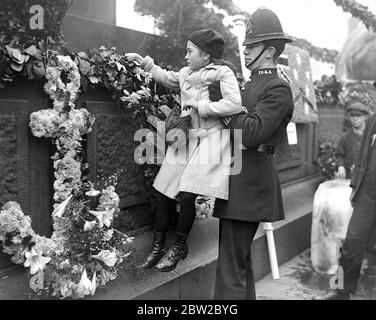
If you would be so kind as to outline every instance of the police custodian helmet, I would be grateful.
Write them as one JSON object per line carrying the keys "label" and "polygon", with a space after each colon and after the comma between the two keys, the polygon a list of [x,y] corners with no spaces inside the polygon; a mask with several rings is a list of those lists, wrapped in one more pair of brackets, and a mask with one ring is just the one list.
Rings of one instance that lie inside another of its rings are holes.
{"label": "police custodian helmet", "polygon": [[269,9],[265,8],[259,8],[252,14],[246,26],[246,37],[243,46],[265,41],[274,40],[283,40],[287,43],[292,41],[283,31],[280,21],[278,17],[274,12]]}

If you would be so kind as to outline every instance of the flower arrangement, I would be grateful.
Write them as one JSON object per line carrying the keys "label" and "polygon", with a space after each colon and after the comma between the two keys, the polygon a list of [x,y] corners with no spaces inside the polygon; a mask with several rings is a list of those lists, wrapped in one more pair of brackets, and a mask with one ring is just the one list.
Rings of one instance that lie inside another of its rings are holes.
{"label": "flower arrangement", "polygon": [[74,189],[81,182],[82,161],[81,157],[82,145],[81,147],[82,137],[90,132],[94,121],[94,116],[89,113],[86,109],[75,109],[74,101],[76,100],[80,86],[80,75],[77,67],[70,57],[59,55],[50,59],[50,64],[46,70],[47,82],[43,88],[53,101],[53,109],[47,109],[32,113],[30,119],[30,127],[33,134],[37,137],[53,138],[58,151],[52,158],[54,161],[55,177],[54,188],[55,190],[54,199],[56,203],[60,203],[67,199]]}
{"label": "flower arrangement", "polygon": [[123,54],[118,54],[115,47],[109,48],[102,46],[98,50],[92,49],[87,52],[80,52],[76,54],[70,52],[70,56],[74,56],[74,60],[78,67],[81,74],[81,82],[83,90],[95,89],[99,86],[103,86],[111,93],[111,97],[121,105],[130,108],[139,105],[140,101],[147,101],[152,99],[151,91],[149,87],[152,78],[150,73],[144,71],[134,62],[129,62]]}
{"label": "flower arrangement", "polygon": [[[198,195],[195,202],[196,213],[196,217],[195,218],[199,220],[203,220],[213,215],[214,206],[215,202],[215,198]],[[179,197],[176,204],[176,212],[179,213],[180,211],[180,202]]]}
{"label": "flower arrangement", "polygon": [[335,144],[331,141],[321,141],[319,145],[318,160],[318,162],[321,174],[329,180],[334,179],[336,173],[338,169],[338,160],[336,154],[336,148]]}
{"label": "flower arrangement", "polygon": [[202,196],[198,196],[196,200],[196,217],[198,220],[202,220],[207,218],[213,215],[214,206],[215,202],[215,198],[208,197]]}
{"label": "flower arrangement", "polygon": [[43,292],[62,298],[82,298],[86,295],[94,294],[97,287],[105,285],[109,280],[115,279],[124,259],[130,255],[129,245],[133,239],[112,228],[113,218],[119,213],[119,197],[115,191],[116,177],[111,177],[109,183],[105,183],[101,188],[82,177],[84,165],[81,153],[83,136],[89,133],[94,122],[94,117],[85,109],[75,109],[75,101],[81,85],[78,67],[70,57],[58,55],[52,57],[46,71],[47,82],[43,88],[53,101],[53,108],[34,112],[30,118],[31,132],[38,137],[51,138],[56,145],[57,151],[53,157],[55,171],[53,225],[53,233],[51,238],[41,237],[32,230],[30,217],[25,216],[18,204],[14,202],[6,203],[0,212],[0,242],[5,253],[12,255],[12,261],[30,268],[30,288],[39,293]]}
{"label": "flower arrangement", "polygon": [[2,0],[0,10],[0,88],[4,87],[9,83],[13,82],[17,76],[21,75],[30,79],[41,78],[45,73],[45,67],[49,50],[56,46],[62,46],[64,43],[61,31],[61,24],[66,12],[73,2],[72,0],[39,0],[38,4],[44,8],[44,28],[36,33],[33,33],[26,27],[30,17],[28,10],[28,2],[17,0]]}
{"label": "flower arrangement", "polygon": [[64,106],[66,93],[69,93],[68,104],[70,107],[74,107],[74,101],[76,100],[80,87],[80,74],[77,65],[67,56],[58,55],[52,57],[52,61],[46,71],[47,82],[44,87],[45,91],[50,97],[53,101],[54,107],[57,112],[61,112]]}
{"label": "flower arrangement", "polygon": [[82,298],[86,295],[93,295],[98,287],[103,286],[109,281],[115,279],[124,259],[130,255],[129,245],[133,239],[115,230],[112,226],[113,218],[118,212],[119,199],[112,185],[100,191],[95,190],[91,184],[87,183],[81,185],[69,198],[58,206],[53,213],[54,223],[54,232],[51,238],[41,237],[32,230],[30,217],[24,215],[19,205],[14,202],[7,202],[0,211],[0,241],[3,245],[3,252],[12,255],[12,261],[30,268],[30,287],[39,294],[43,293],[62,298]]}

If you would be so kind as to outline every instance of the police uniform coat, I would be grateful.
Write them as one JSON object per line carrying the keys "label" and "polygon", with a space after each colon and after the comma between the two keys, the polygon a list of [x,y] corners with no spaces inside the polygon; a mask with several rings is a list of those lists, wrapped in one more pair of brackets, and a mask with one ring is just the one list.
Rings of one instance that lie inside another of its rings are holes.
{"label": "police uniform coat", "polygon": [[372,148],[376,148],[376,114],[367,119],[365,129],[362,138],[353,173],[350,183],[350,185],[353,189],[352,196],[351,200],[354,200],[357,195],[364,178],[366,170],[369,165],[369,160]]}
{"label": "police uniform coat", "polygon": [[[145,70],[151,72],[155,80],[167,87],[174,89],[180,89],[181,103],[182,107],[190,99],[196,100],[198,104],[198,110],[182,110],[181,117],[191,113],[192,121],[192,129],[197,129],[197,135],[199,139],[190,140],[188,154],[176,153],[173,147],[168,147],[163,163],[153,185],[156,190],[171,198],[175,198],[179,192],[186,192],[224,199],[228,199],[229,176],[231,157],[230,135],[221,131],[224,127],[221,117],[230,116],[241,112],[241,97],[238,82],[233,72],[229,67],[222,65],[216,65],[212,63],[196,71],[192,71],[187,67],[182,68],[179,72],[167,71],[154,64],[152,59],[147,56],[141,65]],[[220,88],[223,98],[216,102],[210,102],[209,97],[209,85],[216,81],[220,81]]]}
{"label": "police uniform coat", "polygon": [[[286,127],[293,115],[293,98],[290,86],[287,82],[279,78],[275,68],[254,70],[242,93],[243,106],[247,108],[248,112],[233,116],[230,125],[232,129],[242,129],[242,143],[246,149],[242,151],[242,168],[239,174],[230,176],[229,195],[229,201],[217,200],[213,216],[224,219],[230,219],[251,222],[271,222],[285,219],[279,178],[272,154],[256,151],[261,144],[277,145],[286,134]],[[234,144],[234,148],[239,147]]]}

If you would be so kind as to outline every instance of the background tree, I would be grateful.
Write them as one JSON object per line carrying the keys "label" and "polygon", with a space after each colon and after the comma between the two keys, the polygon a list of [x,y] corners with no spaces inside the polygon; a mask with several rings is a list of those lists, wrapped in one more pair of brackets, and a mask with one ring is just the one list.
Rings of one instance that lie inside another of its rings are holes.
{"label": "background tree", "polygon": [[192,0],[188,1],[180,0],[136,0],[134,10],[143,15],[152,16],[155,20],[155,26],[159,31],[161,37],[152,39],[144,45],[146,52],[151,55],[154,59],[160,63],[164,63],[176,68],[184,66],[186,63],[184,58],[186,50],[186,44],[188,36],[194,31],[201,29],[211,28],[216,30],[224,36],[225,40],[225,49],[223,58],[233,63],[239,72],[241,70],[240,59],[238,48],[237,39],[231,32],[229,27],[225,26],[223,23],[224,16],[222,9],[232,15],[243,13],[242,11],[233,4],[231,0]]}

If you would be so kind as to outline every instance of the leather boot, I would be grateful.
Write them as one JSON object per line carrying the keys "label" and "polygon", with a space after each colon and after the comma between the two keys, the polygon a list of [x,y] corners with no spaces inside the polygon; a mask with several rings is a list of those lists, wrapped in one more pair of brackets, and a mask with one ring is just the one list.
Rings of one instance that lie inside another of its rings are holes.
{"label": "leather boot", "polygon": [[187,239],[187,235],[186,234],[178,233],[177,231],[175,241],[173,245],[168,251],[166,255],[164,257],[156,266],[157,269],[162,272],[166,272],[174,270],[179,261],[185,259],[188,253],[188,248],[186,243]]}
{"label": "leather boot", "polygon": [[141,269],[149,269],[156,265],[162,257],[166,254],[167,250],[167,248],[165,248],[165,245],[166,233],[154,232],[153,235],[153,244],[151,252],[148,255],[145,259],[143,263],[138,266]]}
{"label": "leather boot", "polygon": [[350,298],[350,293],[337,290],[336,291],[332,291],[323,295],[316,296],[311,299],[313,300],[349,300]]}

